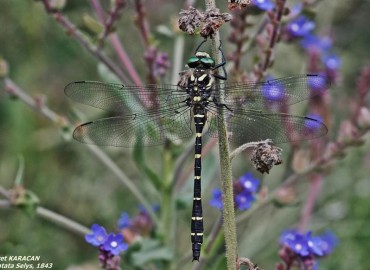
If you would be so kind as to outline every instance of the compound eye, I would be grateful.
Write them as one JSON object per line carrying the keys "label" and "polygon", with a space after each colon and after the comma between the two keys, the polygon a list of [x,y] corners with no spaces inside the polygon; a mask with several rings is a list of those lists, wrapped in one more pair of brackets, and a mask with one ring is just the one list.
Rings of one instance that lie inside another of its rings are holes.
{"label": "compound eye", "polygon": [[191,68],[195,68],[199,63],[199,58],[197,57],[192,57],[188,59],[187,65]]}
{"label": "compound eye", "polygon": [[209,57],[204,57],[206,58],[201,58],[200,60],[203,64],[204,65],[207,67],[211,67],[215,65],[215,63],[213,59]]}

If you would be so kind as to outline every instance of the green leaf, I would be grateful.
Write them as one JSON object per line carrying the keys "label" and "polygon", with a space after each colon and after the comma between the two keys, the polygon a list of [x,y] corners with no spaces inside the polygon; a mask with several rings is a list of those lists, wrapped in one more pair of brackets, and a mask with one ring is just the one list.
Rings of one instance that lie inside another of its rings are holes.
{"label": "green leaf", "polygon": [[168,261],[172,260],[174,256],[173,249],[168,248],[170,247],[161,246],[160,241],[156,240],[143,240],[142,243],[142,247],[140,251],[133,253],[131,257],[133,265],[137,267],[142,266],[143,266],[147,263],[153,261],[164,261],[162,260]]}
{"label": "green leaf", "polygon": [[161,180],[157,174],[147,166],[143,152],[142,142],[140,133],[145,132],[142,130],[138,130],[138,133],[136,142],[134,147],[133,156],[135,162],[138,168],[150,179],[152,183],[157,189],[161,187]]}
{"label": "green leaf", "polygon": [[[201,174],[202,180],[202,190],[206,190],[210,182],[214,180],[215,169],[218,169],[217,165],[218,165],[212,153],[208,153],[202,160],[202,169]],[[176,206],[180,209],[186,208],[191,206],[193,202],[193,193],[194,177],[192,172],[182,189],[178,194],[176,198]]]}
{"label": "green leaf", "polygon": [[226,257],[224,256],[217,256],[217,258],[218,258],[214,264],[214,265],[213,269],[216,270],[222,270],[227,269],[227,264]]}

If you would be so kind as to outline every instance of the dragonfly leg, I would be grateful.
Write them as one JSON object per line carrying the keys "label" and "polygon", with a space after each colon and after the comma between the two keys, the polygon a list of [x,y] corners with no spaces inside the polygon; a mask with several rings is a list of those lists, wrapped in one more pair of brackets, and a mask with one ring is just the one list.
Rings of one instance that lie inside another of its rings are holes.
{"label": "dragonfly leg", "polygon": [[214,104],[218,107],[224,107],[231,112],[232,112],[232,109],[227,106],[227,105],[223,103],[219,103],[216,97],[214,96],[213,95],[213,100],[212,100]]}
{"label": "dragonfly leg", "polygon": [[195,55],[199,50],[200,48],[207,40],[208,39],[204,39],[197,47],[195,51]]}
{"label": "dragonfly leg", "polygon": [[222,80],[227,80],[227,73],[225,68],[226,62],[226,60],[224,54],[222,50],[222,44],[220,39],[220,43],[219,48],[218,48],[221,53],[222,57],[222,62],[211,69],[214,70],[215,70],[221,67],[223,67],[222,68],[224,75],[214,74],[214,77],[219,79]]}

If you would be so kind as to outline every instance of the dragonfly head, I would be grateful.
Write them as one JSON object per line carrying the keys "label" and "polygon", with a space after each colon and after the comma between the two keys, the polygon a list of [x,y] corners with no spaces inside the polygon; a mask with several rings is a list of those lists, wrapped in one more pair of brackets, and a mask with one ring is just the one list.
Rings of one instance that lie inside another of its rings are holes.
{"label": "dragonfly head", "polygon": [[211,58],[209,54],[205,52],[197,52],[195,56],[189,58],[187,64],[190,68],[207,68],[207,69],[212,67],[215,66],[215,62],[213,58]]}

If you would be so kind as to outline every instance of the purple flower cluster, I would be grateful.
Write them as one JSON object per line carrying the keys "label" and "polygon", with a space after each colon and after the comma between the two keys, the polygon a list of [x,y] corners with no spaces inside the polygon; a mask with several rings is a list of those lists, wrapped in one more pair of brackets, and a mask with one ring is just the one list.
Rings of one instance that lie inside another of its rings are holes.
{"label": "purple flower cluster", "polygon": [[170,61],[167,53],[158,51],[155,47],[149,47],[145,53],[144,58],[147,62],[150,68],[150,70],[155,79],[164,76],[170,67]]}
{"label": "purple flower cluster", "polygon": [[[309,114],[305,117],[310,118],[310,119],[306,119],[305,122],[305,127],[306,127],[308,131],[312,131],[313,132],[319,128],[321,127],[321,123],[323,123],[323,118],[318,114]],[[315,120],[317,122],[309,120],[311,119]]]}
{"label": "purple flower cluster", "polygon": [[[126,231],[127,234],[131,237],[135,238],[135,235],[139,235],[144,236],[150,235],[152,233],[154,226],[153,220],[152,219],[147,211],[144,207],[140,206],[140,210],[138,214],[131,218],[129,217],[128,213],[124,212],[121,215],[117,223],[118,227],[121,231]],[[159,210],[159,206],[157,205],[152,207],[154,212]]]}
{"label": "purple flower cluster", "polygon": [[286,39],[289,41],[294,41],[300,38],[300,46],[305,49],[309,56],[316,55],[319,57],[323,71],[322,73],[326,75],[329,81],[334,81],[338,76],[338,70],[341,66],[341,60],[339,56],[332,51],[332,40],[330,36],[319,36],[312,33],[315,28],[315,22],[303,15],[298,15],[303,11],[301,6],[295,9],[296,17],[287,24],[285,28]]}
{"label": "purple flower cluster", "polygon": [[128,248],[128,244],[124,242],[124,238],[121,234],[107,233],[106,229],[102,226],[100,226],[97,224],[93,224],[91,228],[91,232],[90,234],[86,234],[85,237],[86,242],[94,246],[97,246],[102,250],[112,255],[116,256],[127,249]]}
{"label": "purple flower cluster", "polygon": [[271,101],[281,101],[284,99],[285,95],[284,96],[285,92],[284,85],[278,82],[272,82],[271,80],[275,79],[271,76],[269,76],[266,78],[266,82],[263,84],[262,89],[263,96],[268,100]]}
{"label": "purple flower cluster", "polygon": [[[252,204],[256,199],[256,194],[259,188],[260,182],[256,177],[255,179],[251,173],[247,173],[240,177],[238,181],[234,181],[233,185],[234,191],[234,199],[235,207],[240,210],[246,210],[250,208]],[[222,194],[220,189],[213,189],[213,196],[209,203],[212,207],[219,209],[223,208],[222,198]]]}
{"label": "purple flower cluster", "polygon": [[331,254],[338,241],[336,237],[332,232],[328,231],[321,235],[317,236],[312,236],[311,230],[305,233],[301,233],[296,230],[285,230],[280,237],[280,241],[281,249],[279,253],[280,257],[287,265],[291,265],[295,264],[299,265],[303,269],[312,270],[317,269],[318,265],[316,259]]}
{"label": "purple flower cluster", "polygon": [[286,29],[287,33],[289,34],[291,38],[300,38],[305,36],[309,34],[315,27],[315,23],[304,16],[302,15],[294,19],[290,22],[287,24]]}

